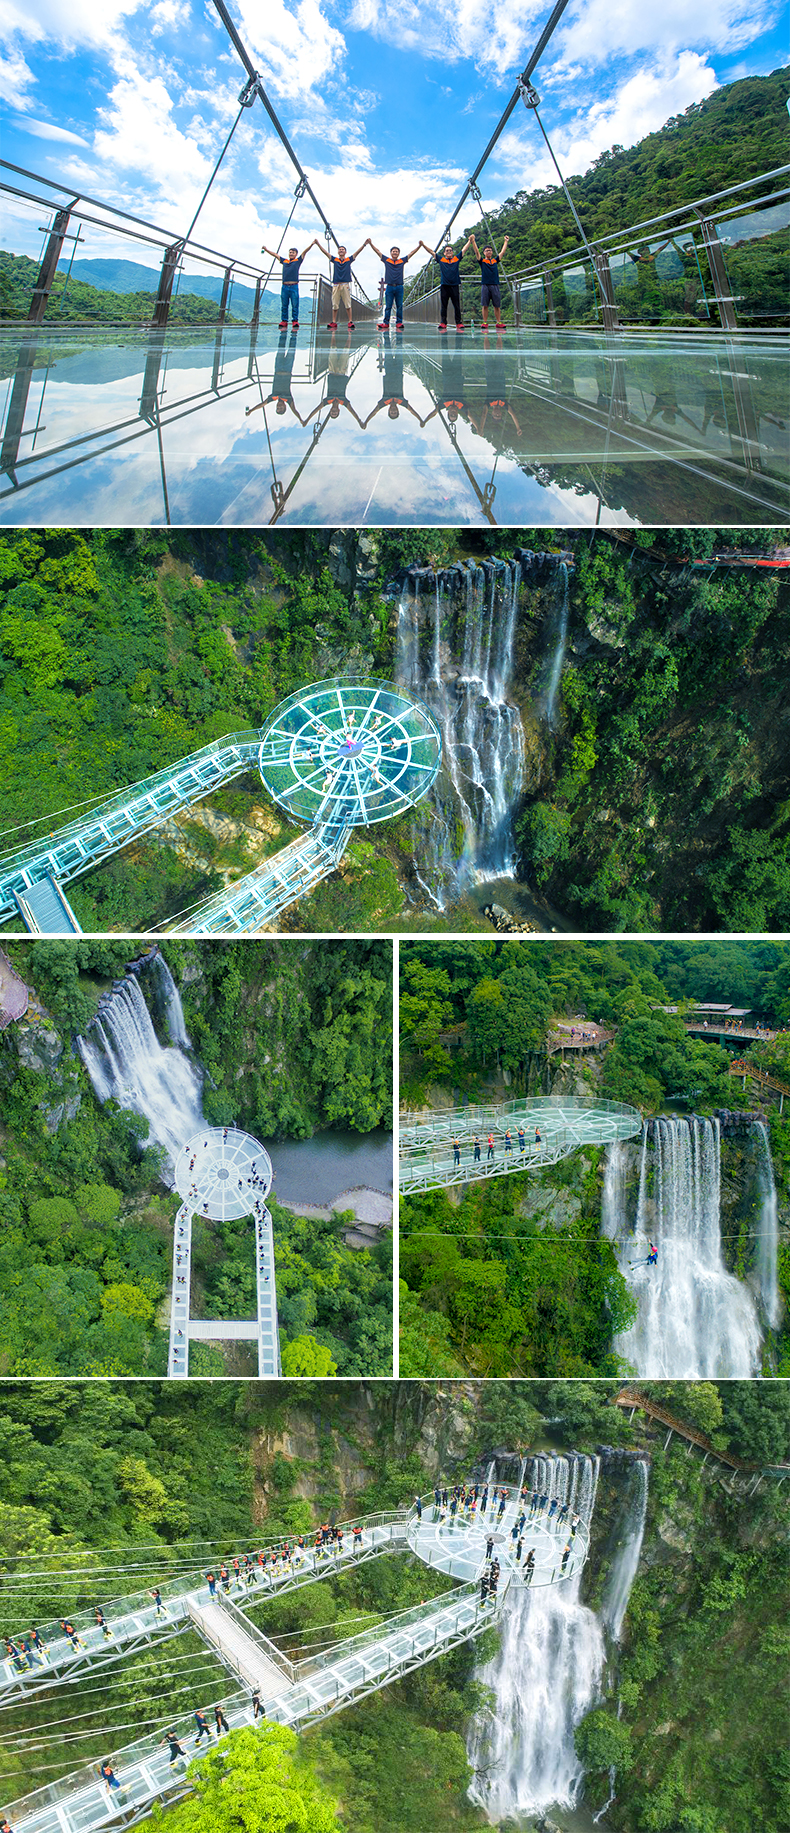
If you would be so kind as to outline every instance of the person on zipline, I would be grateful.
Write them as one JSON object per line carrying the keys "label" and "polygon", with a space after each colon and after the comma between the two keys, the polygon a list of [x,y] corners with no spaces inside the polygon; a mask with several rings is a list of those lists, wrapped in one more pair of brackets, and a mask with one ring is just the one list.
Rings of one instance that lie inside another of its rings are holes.
{"label": "person on zipline", "polygon": [[295,247],[290,247],[286,257],[262,245],[261,252],[270,256],[272,260],[281,262],[281,314],[280,329],[288,328],[289,308],[294,329],[299,327],[299,269],[312,246],[323,247],[316,235],[300,255]]}
{"label": "person on zipline", "polygon": [[422,246],[431,257],[439,264],[440,276],[440,312],[439,331],[443,332],[447,330],[447,306],[452,304],[454,312],[456,331],[464,331],[460,286],[461,281],[460,264],[472,241],[471,236],[458,254],[453,244],[448,241],[441,253],[432,249],[423,241]]}
{"label": "person on zipline", "polygon": [[351,291],[352,265],[370,239],[366,238],[354,254],[349,254],[345,245],[339,244],[335,257],[323,244],[318,243],[319,252],[324,254],[330,265],[332,276],[332,318],[328,324],[328,330],[337,331],[339,307],[344,306],[347,312],[347,322],[350,330],[354,329],[351,306]]}
{"label": "person on zipline", "polygon": [[648,1266],[657,1264],[658,1254],[658,1249],[657,1245],[650,1241],[649,1253],[646,1262]]}
{"label": "person on zipline", "polygon": [[504,256],[509,242],[509,236],[506,236],[498,254],[491,245],[485,245],[481,256],[473,232],[470,239],[481,274],[481,294],[482,328],[487,330],[489,304],[494,306],[496,317],[496,329],[503,332],[506,328],[501,316],[501,296],[499,282],[499,263]]}
{"label": "person on zipline", "polygon": [[406,263],[412,259],[421,245],[420,241],[410,253],[402,257],[399,244],[391,246],[389,258],[368,238],[369,245],[384,264],[385,296],[383,318],[378,325],[378,329],[389,329],[393,304],[396,311],[396,330],[403,330],[404,267]]}

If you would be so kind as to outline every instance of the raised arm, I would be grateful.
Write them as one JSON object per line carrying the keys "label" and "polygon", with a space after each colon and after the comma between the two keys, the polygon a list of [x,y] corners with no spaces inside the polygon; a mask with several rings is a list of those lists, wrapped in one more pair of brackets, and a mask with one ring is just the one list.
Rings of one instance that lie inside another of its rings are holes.
{"label": "raised arm", "polygon": [[261,252],[267,254],[273,260],[279,259],[282,263],[285,258],[277,252],[271,250],[265,245],[261,245]]}
{"label": "raised arm", "polygon": [[497,259],[500,260],[504,255],[507,249],[509,242],[509,235],[506,235],[499,252]]}
{"label": "raised arm", "polygon": [[468,242],[466,246],[467,248],[471,245],[478,260],[480,259],[479,251],[473,231],[470,235]]}
{"label": "raised arm", "polygon": [[476,245],[473,234],[467,239],[467,242],[463,246],[461,252],[461,259],[466,253],[471,246],[474,246],[476,251]]}
{"label": "raised arm", "polygon": [[370,238],[368,237],[361,243],[356,251],[348,256],[348,258],[352,263],[356,260],[363,250],[370,242]]}
{"label": "raised arm", "polygon": [[322,250],[322,246],[319,242],[317,234],[306,246],[299,257],[300,262],[304,260],[312,247],[315,246]]}
{"label": "raised arm", "polygon": [[434,260],[439,260],[440,256],[438,251],[433,249],[425,242],[421,239],[420,243],[416,246],[423,248]]}
{"label": "raised arm", "polygon": [[368,237],[367,241],[373,252],[377,254],[382,261],[388,259],[384,254],[372,241],[372,238]]}
{"label": "raised arm", "polygon": [[412,260],[422,245],[421,241],[419,241],[415,247],[409,254],[402,257],[403,262],[405,264]]}

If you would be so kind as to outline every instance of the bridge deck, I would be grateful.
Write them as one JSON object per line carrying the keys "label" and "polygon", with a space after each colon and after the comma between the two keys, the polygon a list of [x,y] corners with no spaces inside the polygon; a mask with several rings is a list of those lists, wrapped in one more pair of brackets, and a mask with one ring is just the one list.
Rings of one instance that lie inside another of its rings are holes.
{"label": "bridge deck", "polygon": [[350,828],[324,825],[298,838],[224,891],[203,904],[179,930],[200,936],[243,934],[272,923],[279,913],[310,892],[339,865],[351,833]]}
{"label": "bridge deck", "polygon": [[597,1146],[638,1135],[643,1123],[637,1110],[603,1101],[587,1104],[574,1099],[522,1099],[506,1105],[482,1106],[403,1117],[399,1130],[399,1184],[403,1194],[542,1169],[555,1163],[585,1144]]}

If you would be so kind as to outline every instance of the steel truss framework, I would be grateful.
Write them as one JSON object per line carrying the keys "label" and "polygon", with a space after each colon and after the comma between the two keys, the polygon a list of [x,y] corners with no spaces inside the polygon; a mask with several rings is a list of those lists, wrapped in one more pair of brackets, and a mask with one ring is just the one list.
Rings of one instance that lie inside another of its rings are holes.
{"label": "steel truss framework", "polygon": [[[599,1146],[641,1134],[642,1115],[631,1107],[601,1100],[588,1104],[572,1098],[527,1098],[504,1104],[404,1115],[399,1124],[399,1190],[408,1194],[543,1169],[562,1160],[585,1144]],[[523,1132],[524,1146],[519,1143],[519,1129]]]}
{"label": "steel truss framework", "polygon": [[[287,1565],[285,1574],[258,1581],[245,1594],[245,1601],[309,1585],[316,1577],[368,1561],[388,1551],[411,1549],[427,1565],[453,1575],[455,1564],[468,1571],[469,1580],[440,1596],[386,1620],[373,1629],[337,1643],[318,1656],[295,1663],[279,1652],[234,1601],[213,1598],[205,1582],[185,1590],[183,1580],[161,1607],[169,1636],[189,1621],[204,1637],[236,1683],[241,1679],[248,1689],[225,1702],[226,1716],[232,1730],[254,1723],[249,1696],[251,1666],[257,1666],[266,1712],[259,1739],[265,1740],[267,1721],[301,1730],[363,1698],[475,1636],[498,1617],[511,1589],[524,1583],[514,1552],[519,1511],[529,1518],[523,1536],[538,1547],[534,1585],[559,1583],[578,1573],[586,1558],[590,1529],[581,1522],[560,1566],[559,1551],[565,1533],[543,1521],[511,1486],[502,1513],[492,1499],[482,1516],[466,1508],[449,1517],[441,1507],[377,1515],[360,1522],[359,1542],[326,1560],[309,1548],[299,1566]],[[11,1806],[9,1815],[14,1831],[91,1831],[130,1825],[152,1801],[184,1792],[185,1761],[173,1768],[161,1750],[167,1746],[156,1733],[113,1754],[113,1765],[121,1790],[106,1790],[93,1768],[84,1768]],[[156,1610],[149,1596],[132,1604],[126,1616],[115,1617],[111,1640],[128,1651],[158,1637]],[[62,1655],[54,1641],[47,1663],[60,1680],[100,1660],[86,1646],[101,1630],[89,1628],[84,1653]],[[487,1537],[494,1539],[502,1571],[502,1588],[487,1594],[477,1588]],[[0,1701],[40,1687],[40,1674],[7,1677]],[[170,1724],[186,1740],[184,1719]]]}
{"label": "steel truss framework", "polygon": [[[305,688],[276,707],[263,729],[232,734],[109,799],[41,840],[0,859],[0,918],[20,913],[29,925],[38,888],[58,895],[62,886],[257,763],[266,790],[291,818],[311,824],[309,831],[229,888],[165,928],[200,934],[253,931],[268,923],[338,866],[353,828],[385,821],[403,813],[431,788],[441,761],[441,735],[429,711],[384,680],[335,678]],[[58,917],[57,903],[48,899],[50,922],[73,932],[77,924],[68,908],[69,923]]]}

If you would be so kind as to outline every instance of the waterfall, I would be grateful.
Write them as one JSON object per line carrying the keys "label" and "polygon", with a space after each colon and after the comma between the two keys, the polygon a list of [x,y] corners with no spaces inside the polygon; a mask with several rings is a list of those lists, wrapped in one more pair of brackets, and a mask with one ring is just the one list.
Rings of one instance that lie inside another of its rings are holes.
{"label": "waterfall", "polygon": [[186,1028],[182,1005],[177,986],[168,965],[159,952],[153,961],[153,972],[158,984],[160,996],[163,1003],[166,1023],[170,1040],[174,1046],[189,1048],[191,1044]]}
{"label": "waterfall", "polygon": [[[495,1708],[473,1718],[467,1752],[475,1772],[469,1796],[495,1822],[534,1814],[554,1805],[573,1807],[581,1786],[582,1768],[574,1747],[574,1727],[599,1696],[605,1654],[603,1635],[598,1617],[579,1601],[579,1577],[557,1587],[510,1590],[503,1613],[500,1651],[477,1675],[495,1692]],[[591,1519],[599,1470],[598,1458],[576,1456],[532,1458],[532,1482],[569,1504],[588,1524]]]}
{"label": "waterfall", "polygon": [[[426,841],[418,845],[427,877],[420,882],[439,909],[467,883],[514,876],[516,860],[511,814],[523,788],[524,738],[519,710],[508,701],[521,575],[520,560],[452,570],[449,589],[437,574],[429,592],[421,590],[418,576],[413,592],[401,596],[398,621],[397,680],[429,705],[442,731],[444,786],[433,797],[433,819]],[[457,583],[460,575],[465,575],[463,607],[457,608]],[[421,658],[421,629],[426,636]],[[455,647],[444,628],[455,634]]]}
{"label": "waterfall", "polygon": [[567,642],[568,617],[569,613],[569,573],[567,565],[563,561],[560,565],[562,588],[562,595],[557,614],[556,633],[549,674],[546,705],[546,716],[549,727],[555,729],[556,704]]}
{"label": "waterfall", "polygon": [[601,1612],[604,1625],[615,1642],[619,1642],[625,1615],[640,1556],[646,1519],[648,1496],[648,1464],[646,1460],[636,1460],[630,1467],[628,1491],[617,1533],[617,1550],[608,1575]]}
{"label": "waterfall", "polygon": [[[146,1119],[149,1129],[148,1141],[164,1145],[171,1159],[203,1120],[201,1100],[202,1076],[179,1047],[161,1047],[136,974],[130,974],[118,983],[77,1045],[100,1103],[113,1098],[124,1108],[134,1110]],[[162,988],[170,1034],[188,1045],[181,1006],[169,969],[163,964]]]}
{"label": "waterfall", "polygon": [[779,1325],[782,1309],[777,1273],[778,1239],[777,1200],[768,1132],[764,1123],[757,1118],[754,1125],[761,1147],[758,1176],[760,1203],[757,1225],[757,1246],[756,1271],[763,1308],[769,1326],[775,1328]]}
{"label": "waterfall", "polygon": [[[747,1286],[728,1273],[722,1260],[720,1226],[720,1145],[718,1120],[659,1118],[655,1124],[654,1193],[649,1192],[645,1134],[643,1141],[638,1208],[633,1233],[628,1232],[622,1193],[620,1219],[607,1218],[604,1229],[616,1240],[621,1269],[640,1305],[635,1324],[616,1338],[615,1350],[640,1378],[696,1379],[753,1376],[759,1367],[760,1333],[755,1305]],[[645,1267],[648,1235],[658,1244],[658,1264]]]}

